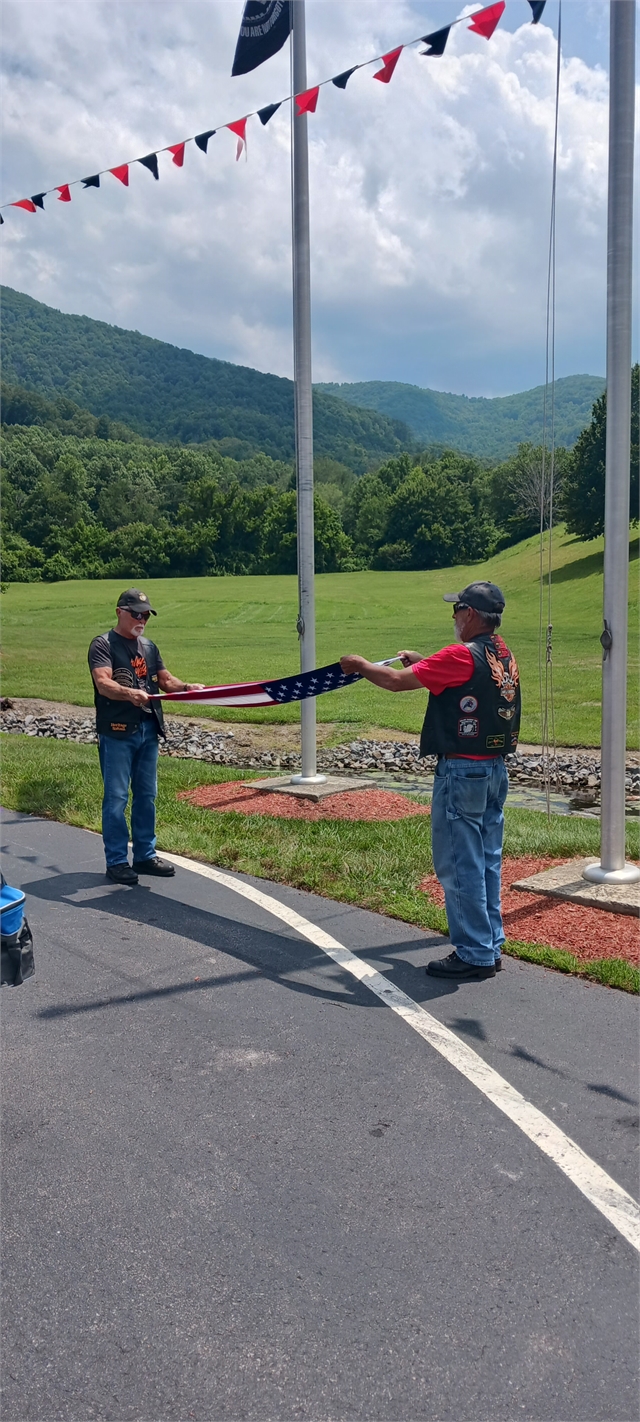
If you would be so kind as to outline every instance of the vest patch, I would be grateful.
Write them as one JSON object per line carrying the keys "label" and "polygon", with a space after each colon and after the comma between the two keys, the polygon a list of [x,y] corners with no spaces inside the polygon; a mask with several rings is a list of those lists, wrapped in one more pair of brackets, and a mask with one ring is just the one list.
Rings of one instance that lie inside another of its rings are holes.
{"label": "vest patch", "polygon": [[[488,645],[485,649],[485,656],[490,669],[492,678],[500,691],[500,696],[509,703],[514,701],[519,683],[519,671],[514,658],[510,656],[508,668],[495,654]],[[506,646],[504,655],[509,655]]]}
{"label": "vest patch", "polygon": [[128,728],[127,724],[123,723],[115,723],[111,722],[111,730],[117,732],[125,732]]}
{"label": "vest patch", "polygon": [[476,711],[478,707],[478,702],[476,696],[467,695],[462,697],[459,703],[460,710],[466,714],[470,714]]}
{"label": "vest patch", "polygon": [[500,735],[490,735],[486,737],[486,747],[489,749],[493,749],[497,750],[502,749],[505,745],[505,734]]}
{"label": "vest patch", "polygon": [[478,719],[470,717],[458,720],[458,735],[462,737],[473,738],[478,737],[480,729],[480,724]]}

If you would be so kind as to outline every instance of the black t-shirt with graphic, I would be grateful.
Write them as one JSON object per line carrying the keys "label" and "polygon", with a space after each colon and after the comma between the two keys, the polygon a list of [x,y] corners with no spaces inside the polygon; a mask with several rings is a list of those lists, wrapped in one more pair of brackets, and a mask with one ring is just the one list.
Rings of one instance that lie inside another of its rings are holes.
{"label": "black t-shirt with graphic", "polygon": [[[157,670],[162,670],[165,666],[158,648],[145,637],[133,639],[123,637],[114,631],[110,634],[103,634],[96,637],[91,642],[88,654],[89,667],[91,672],[100,667],[108,668],[114,681],[126,688],[143,690],[150,694],[157,694],[158,689],[157,684],[152,683],[148,667],[148,648],[155,648]],[[128,659],[129,667],[113,667],[112,641],[117,641],[119,651],[125,654],[122,660]],[[141,708],[146,716],[153,713],[147,708]]]}

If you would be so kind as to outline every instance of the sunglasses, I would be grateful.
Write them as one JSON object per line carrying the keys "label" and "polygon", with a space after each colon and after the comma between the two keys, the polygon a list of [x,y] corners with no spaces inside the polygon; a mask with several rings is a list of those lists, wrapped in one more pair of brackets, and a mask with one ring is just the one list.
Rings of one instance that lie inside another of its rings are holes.
{"label": "sunglasses", "polygon": [[147,611],[143,612],[135,612],[129,609],[126,609],[133,620],[143,620],[145,623],[150,617],[151,613]]}
{"label": "sunglasses", "polygon": [[468,610],[468,605],[461,602],[456,602],[453,607],[453,611],[454,615],[463,610]]}

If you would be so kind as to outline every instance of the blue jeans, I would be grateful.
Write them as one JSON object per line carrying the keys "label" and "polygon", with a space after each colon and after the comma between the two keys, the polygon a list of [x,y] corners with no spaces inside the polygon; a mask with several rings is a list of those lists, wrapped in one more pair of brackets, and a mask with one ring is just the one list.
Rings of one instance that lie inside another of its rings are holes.
{"label": "blue jeans", "polygon": [[498,960],[505,937],[501,916],[500,887],[504,815],[503,810],[508,788],[508,774],[502,757],[474,761],[440,757],[435,775],[431,814],[433,859],[435,872],[443,888],[451,942],[460,958],[467,962],[487,966]]}
{"label": "blue jeans", "polygon": [[99,757],[104,786],[102,810],[102,831],[107,867],[127,863],[129,835],[125,814],[130,786],[132,791],[131,828],[134,863],[154,858],[156,845],[155,828],[155,801],[157,790],[158,739],[155,718],[144,716],[138,729],[120,739],[105,735],[99,735]]}

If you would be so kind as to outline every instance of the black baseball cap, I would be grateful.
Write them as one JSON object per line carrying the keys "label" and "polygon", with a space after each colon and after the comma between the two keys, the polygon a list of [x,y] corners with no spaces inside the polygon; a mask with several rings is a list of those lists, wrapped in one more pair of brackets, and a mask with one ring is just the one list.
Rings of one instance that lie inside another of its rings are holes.
{"label": "black baseball cap", "polygon": [[490,582],[480,581],[469,584],[459,593],[448,593],[444,595],[443,600],[449,603],[460,603],[480,613],[496,614],[503,612],[505,605],[505,597],[498,586]]}
{"label": "black baseball cap", "polygon": [[157,615],[155,609],[151,606],[147,595],[135,588],[130,588],[120,595],[117,602],[117,607],[127,610],[134,613],[150,612],[154,615]]}

